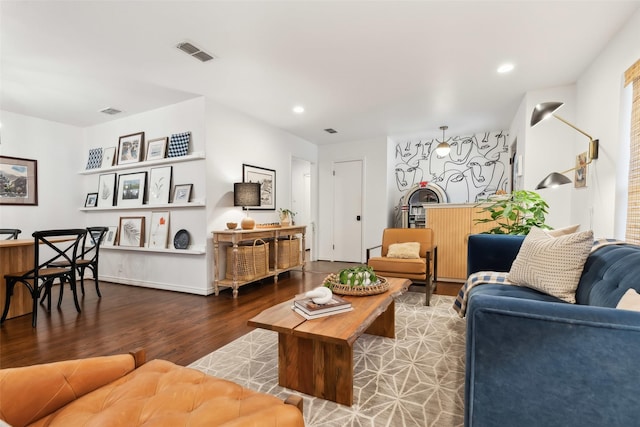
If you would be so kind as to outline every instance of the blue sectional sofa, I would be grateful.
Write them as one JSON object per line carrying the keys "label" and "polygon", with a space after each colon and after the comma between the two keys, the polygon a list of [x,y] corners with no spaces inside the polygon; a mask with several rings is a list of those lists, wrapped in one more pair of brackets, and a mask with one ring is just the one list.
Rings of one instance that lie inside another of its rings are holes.
{"label": "blue sectional sofa", "polygon": [[[640,245],[609,245],[592,252],[585,263],[576,294],[577,304],[571,304],[529,288],[514,285],[488,284],[473,287],[469,292],[466,311],[467,323],[465,394],[465,427],[526,427],[530,426],[623,427],[640,426],[640,312],[616,309],[617,302],[630,287],[640,292]],[[524,236],[478,234],[469,236],[468,245],[468,274],[484,270],[508,272],[523,242]]]}

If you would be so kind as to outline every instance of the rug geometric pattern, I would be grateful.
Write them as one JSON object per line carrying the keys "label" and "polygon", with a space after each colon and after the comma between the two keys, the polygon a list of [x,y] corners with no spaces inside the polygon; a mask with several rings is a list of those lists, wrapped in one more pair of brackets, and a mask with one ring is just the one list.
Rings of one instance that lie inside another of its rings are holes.
{"label": "rug geometric pattern", "polygon": [[396,339],[363,334],[354,344],[354,405],[349,407],[278,386],[277,358],[277,332],[257,329],[193,363],[191,367],[212,375],[230,380],[248,388],[285,398],[292,393],[303,397],[305,424],[310,427],[402,427],[431,426],[436,427],[463,426],[465,334],[465,323],[452,308],[454,297],[433,294],[430,307],[424,306],[424,293],[408,292],[396,299]]}

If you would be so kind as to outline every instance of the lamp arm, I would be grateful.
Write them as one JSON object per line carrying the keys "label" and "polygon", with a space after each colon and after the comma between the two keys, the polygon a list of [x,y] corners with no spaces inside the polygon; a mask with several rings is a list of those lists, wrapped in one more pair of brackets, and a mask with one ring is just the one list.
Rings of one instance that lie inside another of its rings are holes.
{"label": "lamp arm", "polygon": [[582,134],[586,136],[591,140],[593,141],[594,140],[593,137],[588,134],[582,130],[578,128],[574,125],[567,121],[561,117],[555,114],[552,116],[559,120],[571,127]]}
{"label": "lamp arm", "polygon": [[[560,174],[565,174],[569,172],[577,170],[580,167],[573,167],[573,168],[560,172]],[[584,163],[585,166],[591,164],[593,160],[591,157],[587,162]]]}

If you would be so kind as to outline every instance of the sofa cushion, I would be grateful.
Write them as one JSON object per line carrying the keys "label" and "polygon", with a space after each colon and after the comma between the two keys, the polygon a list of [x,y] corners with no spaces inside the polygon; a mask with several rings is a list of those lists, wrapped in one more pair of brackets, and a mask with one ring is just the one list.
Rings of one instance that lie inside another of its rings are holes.
{"label": "sofa cushion", "polygon": [[412,259],[416,259],[420,258],[420,242],[407,242],[405,243],[397,243],[389,245],[389,248],[387,253],[387,257],[392,258]]}
{"label": "sofa cushion", "polygon": [[580,226],[580,224],[575,224],[577,225],[573,225],[558,229],[548,230],[546,230],[547,234],[551,235],[549,236],[557,237],[577,232]]}
{"label": "sofa cushion", "polygon": [[593,235],[592,230],[554,237],[534,226],[526,237],[509,273],[508,279],[515,284],[533,288],[561,299],[570,303],[576,303],[575,294],[586,259],[593,244]]}
{"label": "sofa cushion", "polygon": [[634,289],[630,287],[625,293],[615,308],[635,311],[640,311],[640,294]]}
{"label": "sofa cushion", "polygon": [[249,390],[233,382],[210,376],[193,369],[179,366],[167,361],[152,360],[124,377],[79,398],[33,425],[42,426],[111,425],[125,426],[147,425],[162,426],[226,426],[264,425],[275,426],[304,426],[302,415],[294,405],[287,405],[277,397]]}

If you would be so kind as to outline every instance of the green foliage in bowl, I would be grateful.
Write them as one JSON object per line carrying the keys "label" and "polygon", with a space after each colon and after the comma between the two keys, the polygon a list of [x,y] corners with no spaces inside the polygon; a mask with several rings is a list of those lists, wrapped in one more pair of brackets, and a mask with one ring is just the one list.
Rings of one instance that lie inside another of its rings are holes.
{"label": "green foliage in bowl", "polygon": [[378,279],[373,269],[365,265],[359,266],[341,270],[337,273],[332,273],[325,279],[324,286],[333,289],[334,284],[341,284],[350,286],[350,287],[374,285],[378,283]]}

